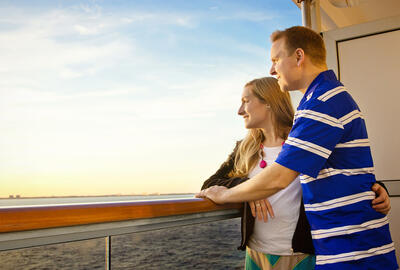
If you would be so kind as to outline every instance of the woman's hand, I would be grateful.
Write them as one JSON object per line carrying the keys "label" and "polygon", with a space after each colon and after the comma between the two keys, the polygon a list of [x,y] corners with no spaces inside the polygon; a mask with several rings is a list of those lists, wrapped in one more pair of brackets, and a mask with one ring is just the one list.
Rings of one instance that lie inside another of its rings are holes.
{"label": "woman's hand", "polygon": [[372,186],[372,189],[375,193],[376,194],[376,198],[372,201],[372,207],[377,211],[381,213],[387,215],[391,208],[390,204],[390,200],[388,194],[384,188],[380,185],[376,183]]}
{"label": "woman's hand", "polygon": [[274,213],[271,205],[267,199],[262,199],[264,200],[260,200],[252,201],[248,202],[250,206],[253,217],[259,219],[257,220],[261,220],[263,219],[265,223],[266,222],[268,221],[268,213],[272,219],[273,217],[274,219]]}

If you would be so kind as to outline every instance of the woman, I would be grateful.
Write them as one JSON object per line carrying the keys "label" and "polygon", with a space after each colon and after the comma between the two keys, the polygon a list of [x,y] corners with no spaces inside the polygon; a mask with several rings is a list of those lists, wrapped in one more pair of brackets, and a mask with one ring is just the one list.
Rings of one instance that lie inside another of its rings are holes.
{"label": "woman", "polygon": [[[314,269],[315,261],[314,250],[311,239],[310,227],[305,215],[300,182],[297,177],[288,187],[264,200],[245,203],[242,218],[242,241],[239,249],[246,250],[246,260],[245,265],[246,269]],[[266,77],[251,81],[245,85],[242,96],[242,103],[237,114],[244,117],[245,126],[249,131],[246,137],[238,143],[232,153],[216,173],[203,183],[202,189],[217,185],[232,187],[241,183],[254,176],[276,159],[292,126],[294,113],[289,94],[280,90],[277,80],[271,77]],[[377,210],[385,214],[390,210],[390,204],[388,196],[380,185],[375,184],[372,190],[381,195],[372,202]],[[273,218],[268,219],[268,214]]]}

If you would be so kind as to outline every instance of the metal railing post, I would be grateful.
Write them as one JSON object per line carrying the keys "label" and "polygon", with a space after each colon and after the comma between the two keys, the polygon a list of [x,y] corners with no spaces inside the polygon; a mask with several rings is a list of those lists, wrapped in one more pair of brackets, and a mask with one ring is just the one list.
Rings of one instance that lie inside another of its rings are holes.
{"label": "metal railing post", "polygon": [[105,269],[107,270],[111,270],[111,256],[112,252],[111,247],[111,236],[107,236],[106,238],[105,236]]}

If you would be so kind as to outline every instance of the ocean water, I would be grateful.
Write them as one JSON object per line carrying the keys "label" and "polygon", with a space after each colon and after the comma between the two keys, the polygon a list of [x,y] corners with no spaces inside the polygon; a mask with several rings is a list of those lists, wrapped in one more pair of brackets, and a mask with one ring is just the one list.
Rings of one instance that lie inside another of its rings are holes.
{"label": "ocean water", "polygon": [[[240,218],[227,220],[144,232],[113,236],[112,241],[111,265],[112,269],[141,269],[145,270],[168,269],[243,269],[245,253],[236,249],[240,242]],[[51,245],[0,252],[0,269],[8,270],[21,269],[25,270],[81,269],[85,270],[96,269],[105,269],[105,238],[96,239]],[[89,197],[25,199],[0,199],[0,207],[5,207],[23,205],[35,205],[73,203],[89,203],[111,201],[117,201],[192,198],[192,194],[183,195],[137,196]]]}

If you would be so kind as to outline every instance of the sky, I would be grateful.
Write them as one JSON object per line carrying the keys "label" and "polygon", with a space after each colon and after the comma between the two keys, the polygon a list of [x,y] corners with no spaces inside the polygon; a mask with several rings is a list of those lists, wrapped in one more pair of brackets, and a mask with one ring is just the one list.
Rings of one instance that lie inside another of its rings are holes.
{"label": "sky", "polygon": [[232,150],[236,142],[247,134],[242,119],[237,113],[244,84],[252,79],[267,76],[270,67],[269,52],[270,47],[269,36],[275,30],[301,24],[301,12],[292,1],[260,0],[227,0],[223,1],[205,0],[178,1],[160,0],[72,1],[0,1],[0,198],[18,194],[24,197],[41,196],[98,195],[166,193],[191,193],[199,190],[204,180],[214,173]]}

